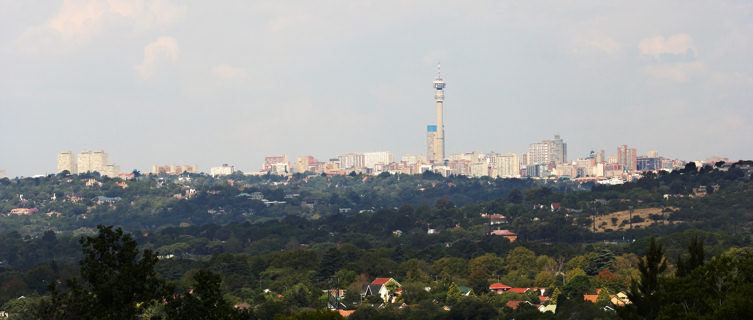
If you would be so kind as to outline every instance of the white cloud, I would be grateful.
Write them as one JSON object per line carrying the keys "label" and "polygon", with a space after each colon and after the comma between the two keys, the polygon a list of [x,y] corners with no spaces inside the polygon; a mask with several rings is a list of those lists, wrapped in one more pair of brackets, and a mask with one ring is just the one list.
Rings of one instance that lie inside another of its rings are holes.
{"label": "white cloud", "polygon": [[621,47],[619,43],[613,39],[608,37],[596,37],[594,38],[580,39],[580,43],[585,46],[590,47],[596,48],[607,54],[616,54],[622,51]]}
{"label": "white cloud", "polygon": [[147,45],[144,49],[144,55],[143,62],[135,67],[142,79],[147,79],[151,77],[159,66],[164,63],[172,63],[178,60],[179,52],[179,48],[177,40],[171,37],[160,37],[155,41]]}
{"label": "white cloud", "polygon": [[640,41],[638,45],[641,54],[651,56],[658,60],[662,54],[669,54],[680,55],[685,54],[689,51],[695,52],[696,49],[693,43],[693,39],[687,34],[682,33],[680,34],[673,35],[665,39],[664,37],[660,35],[649,38],[645,38]]}
{"label": "white cloud", "polygon": [[706,71],[706,67],[701,61],[695,61],[693,62],[681,62],[660,64],[650,65],[643,68],[644,72],[649,75],[656,78],[674,81],[677,82],[686,82],[692,78]]}
{"label": "white cloud", "polygon": [[156,0],[152,1],[140,0],[64,0],[61,5],[60,10],[44,24],[29,27],[20,35],[19,42],[23,50],[29,52],[63,52],[75,49],[95,38],[109,29],[122,24],[132,27],[136,30],[145,30],[170,24],[182,18],[187,10],[184,6],[174,4],[167,0]]}
{"label": "white cloud", "polygon": [[236,67],[226,64],[215,65],[211,70],[211,73],[215,76],[224,79],[229,79],[236,80],[243,79],[247,77],[247,73],[244,68]]}

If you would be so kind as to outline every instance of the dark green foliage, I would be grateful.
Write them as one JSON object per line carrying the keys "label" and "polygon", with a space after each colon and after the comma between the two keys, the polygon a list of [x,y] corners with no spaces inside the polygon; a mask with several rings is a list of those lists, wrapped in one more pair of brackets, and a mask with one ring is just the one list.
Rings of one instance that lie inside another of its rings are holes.
{"label": "dark green foliage", "polygon": [[159,278],[153,268],[157,261],[156,255],[149,250],[139,251],[136,243],[129,234],[124,234],[121,228],[113,230],[112,226],[98,226],[99,234],[95,237],[80,238],[84,257],[81,263],[81,282],[76,279],[67,281],[69,292],[61,293],[53,285],[51,298],[43,301],[38,311],[37,318],[58,318],[107,319],[130,319],[138,317],[146,307],[162,300],[169,292],[163,280]]}
{"label": "dark green foliage", "polygon": [[666,270],[667,264],[661,244],[657,244],[655,238],[652,237],[644,258],[639,262],[638,267],[640,274],[640,281],[632,281],[628,295],[629,299],[633,302],[626,307],[621,309],[621,316],[625,319],[655,319],[659,311],[660,303],[658,297],[661,293],[661,288],[659,284],[660,275]]}
{"label": "dark green foliage", "polygon": [[221,280],[219,275],[204,270],[200,270],[193,276],[194,284],[192,292],[188,292],[178,295],[173,295],[168,298],[164,308],[168,319],[203,319],[207,320],[218,319],[243,319],[247,317],[244,313],[232,307],[223,297],[221,287]]}
{"label": "dark green foliage", "polygon": [[688,254],[687,258],[680,256],[678,257],[677,268],[677,277],[683,277],[688,276],[692,271],[699,267],[703,265],[705,257],[704,255],[703,240],[699,240],[697,236],[693,236],[688,247]]}
{"label": "dark green foliage", "polygon": [[458,301],[447,314],[447,319],[458,320],[476,320],[493,319],[498,316],[497,310],[491,305],[475,297],[461,297]]}

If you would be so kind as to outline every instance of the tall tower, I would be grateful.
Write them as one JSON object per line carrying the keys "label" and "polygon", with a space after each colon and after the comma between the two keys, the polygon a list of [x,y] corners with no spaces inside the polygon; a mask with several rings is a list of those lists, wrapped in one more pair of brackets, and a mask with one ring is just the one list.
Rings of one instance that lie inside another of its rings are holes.
{"label": "tall tower", "polygon": [[435,163],[440,163],[444,161],[445,157],[445,139],[443,121],[443,108],[445,83],[441,77],[440,66],[438,62],[438,70],[437,77],[433,83],[433,86],[435,90],[434,98],[436,103],[436,118],[437,116],[436,126],[427,126],[427,157],[430,162]]}

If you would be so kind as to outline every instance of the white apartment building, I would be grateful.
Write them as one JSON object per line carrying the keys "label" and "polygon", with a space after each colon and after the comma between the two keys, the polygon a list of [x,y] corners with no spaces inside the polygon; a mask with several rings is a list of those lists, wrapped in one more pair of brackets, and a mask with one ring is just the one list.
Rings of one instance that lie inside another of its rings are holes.
{"label": "white apartment building", "polygon": [[108,164],[108,154],[101,150],[92,152],[87,150],[82,152],[78,155],[78,161],[77,168],[79,173],[92,172],[98,172],[102,173],[104,171],[104,167]]}
{"label": "white apartment building", "polygon": [[365,167],[364,158],[364,154],[354,153],[348,153],[344,154],[337,155],[340,163],[340,168],[345,170],[356,169],[360,169]]}
{"label": "white apartment building", "polygon": [[508,153],[504,155],[496,155],[496,160],[495,162],[497,170],[497,176],[504,178],[520,178],[520,161],[518,155],[514,153]]}
{"label": "white apartment building", "polygon": [[375,168],[375,164],[381,164],[385,165],[393,162],[393,155],[391,152],[385,151],[383,152],[367,152],[363,154],[364,163],[363,166],[367,168]]}
{"label": "white apartment building", "polygon": [[214,167],[210,168],[210,175],[215,176],[229,175],[233,173],[234,171],[234,166],[231,166],[227,164],[223,164],[222,166],[218,167]]}
{"label": "white apartment building", "polygon": [[58,154],[57,157],[57,171],[58,173],[62,172],[66,170],[71,174],[77,174],[78,172],[77,168],[76,159],[74,155],[71,151],[66,151]]}
{"label": "white apartment building", "polygon": [[6,176],[6,171],[2,169],[0,169],[0,179],[5,178]]}
{"label": "white apartment building", "polygon": [[418,163],[425,163],[427,162],[426,157],[425,155],[403,155],[401,158],[401,162],[405,162],[408,165],[412,165]]}

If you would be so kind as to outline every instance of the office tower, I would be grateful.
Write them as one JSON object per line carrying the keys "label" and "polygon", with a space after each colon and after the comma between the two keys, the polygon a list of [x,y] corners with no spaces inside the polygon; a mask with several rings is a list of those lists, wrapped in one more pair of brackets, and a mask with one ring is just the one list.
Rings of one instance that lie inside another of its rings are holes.
{"label": "office tower", "polygon": [[291,173],[290,163],[286,154],[281,156],[277,156],[265,157],[262,169],[262,172],[266,172],[271,174],[282,175],[287,175]]}
{"label": "office tower", "polygon": [[57,157],[57,171],[58,173],[62,172],[66,170],[71,174],[78,174],[76,160],[73,153],[70,151],[66,151],[58,154]]}
{"label": "office tower", "polygon": [[623,145],[617,148],[617,163],[621,165],[625,171],[633,171],[637,170],[637,166],[636,155],[637,153],[635,148],[630,148],[629,149],[627,145]]}
{"label": "office tower", "polygon": [[537,164],[548,164],[552,163],[559,164],[567,162],[567,144],[561,139],[559,135],[555,135],[553,139],[541,141],[543,142],[530,144],[525,163],[526,165]]}
{"label": "office tower", "polygon": [[550,161],[550,154],[549,150],[550,145],[544,141],[540,143],[534,143],[529,145],[527,156],[527,161],[526,165],[541,164],[548,164]]}
{"label": "office tower", "polygon": [[549,160],[554,162],[558,164],[567,162],[567,145],[561,138],[558,134],[554,136],[554,139],[548,140],[543,141],[549,144],[550,159]]}
{"label": "office tower", "polygon": [[436,116],[437,120],[435,125],[427,125],[427,158],[429,162],[436,163],[443,163],[445,156],[445,139],[443,121],[443,108],[445,83],[441,77],[440,68],[439,63],[437,77],[433,83],[433,86],[435,90],[434,98],[436,103]]}
{"label": "office tower", "polygon": [[649,159],[650,158],[658,158],[658,152],[655,150],[650,150],[647,155]]}
{"label": "office tower", "polygon": [[374,169],[376,164],[381,164],[386,165],[393,162],[393,154],[390,152],[368,152],[363,154],[364,160],[364,167]]}

